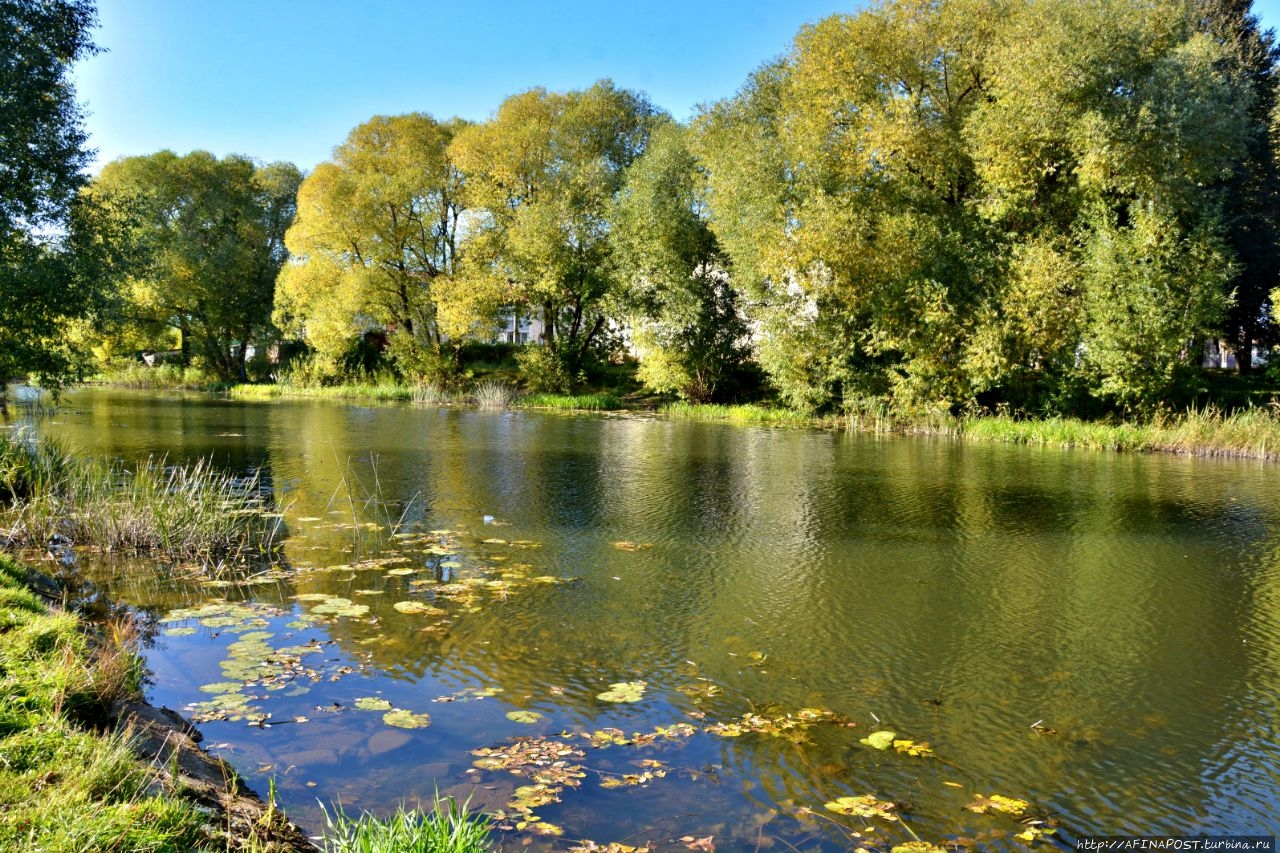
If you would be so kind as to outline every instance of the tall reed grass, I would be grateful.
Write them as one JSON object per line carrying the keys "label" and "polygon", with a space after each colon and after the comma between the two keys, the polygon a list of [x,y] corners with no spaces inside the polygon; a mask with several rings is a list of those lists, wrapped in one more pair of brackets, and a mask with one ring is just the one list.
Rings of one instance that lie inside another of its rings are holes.
{"label": "tall reed grass", "polygon": [[163,459],[151,459],[133,469],[119,463],[75,458],[54,442],[37,441],[27,433],[0,439],[0,498],[8,505],[7,520],[11,539],[22,545],[39,548],[56,536],[110,550],[161,554],[175,560],[194,561],[207,568],[277,559],[281,520],[267,512],[270,495],[257,474],[240,478],[213,469],[206,460],[190,465],[167,465]]}

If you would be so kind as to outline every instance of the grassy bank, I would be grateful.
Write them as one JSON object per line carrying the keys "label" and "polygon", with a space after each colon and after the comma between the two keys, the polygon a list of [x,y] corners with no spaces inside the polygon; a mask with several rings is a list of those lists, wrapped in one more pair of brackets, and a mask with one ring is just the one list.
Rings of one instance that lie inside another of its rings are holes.
{"label": "grassy bank", "polygon": [[119,463],[82,459],[68,454],[59,445],[22,434],[0,437],[0,504],[8,511],[2,516],[11,540],[19,546],[43,547],[56,537],[78,544],[113,550],[161,555],[173,561],[195,562],[206,569],[275,559],[280,520],[267,511],[269,496],[255,477],[238,478],[216,471],[203,462],[187,466],[170,466],[157,459],[131,469]]}
{"label": "grassy bank", "polygon": [[130,747],[130,733],[111,729],[111,709],[116,701],[138,695],[142,672],[126,625],[91,633],[76,615],[50,608],[27,587],[27,572],[7,557],[0,555],[0,849],[47,851],[162,851],[270,849],[244,839],[244,844],[226,837],[208,814],[179,795],[173,775],[137,759]]}

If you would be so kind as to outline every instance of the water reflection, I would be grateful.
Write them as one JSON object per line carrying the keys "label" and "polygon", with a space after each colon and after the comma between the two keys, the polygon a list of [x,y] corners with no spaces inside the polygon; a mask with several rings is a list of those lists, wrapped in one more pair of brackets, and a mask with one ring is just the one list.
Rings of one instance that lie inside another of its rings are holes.
{"label": "water reflection", "polygon": [[[504,807],[511,781],[473,772],[469,750],[515,737],[616,725],[629,733],[675,722],[731,719],[753,709],[829,708],[860,726],[817,731],[804,747],[756,734],[726,740],[702,733],[657,755],[685,769],[642,789],[601,790],[597,773],[622,772],[649,753],[589,750],[590,779],[539,815],[598,841],[716,835],[718,849],[752,849],[772,835],[804,849],[844,849],[848,835],[799,811],[841,796],[873,793],[898,800],[916,831],[938,839],[1017,825],[963,810],[974,794],[1006,793],[1062,816],[1063,834],[1256,832],[1274,828],[1280,767],[1276,699],[1280,685],[1280,489],[1271,470],[1256,465],[1066,452],[632,419],[302,403],[243,404],[202,398],[80,392],[44,430],[96,453],[134,459],[163,453],[180,462],[211,455],[219,465],[267,472],[289,527],[288,558],[301,572],[287,583],[225,591],[164,582],[150,566],[103,565],[95,570],[117,595],[158,612],[220,594],[249,596],[287,611],[272,628],[291,642],[336,640],[328,665],[355,669],[341,679],[311,683],[306,695],[269,697],[274,719],[309,719],[263,729],[214,722],[205,729],[253,779],[274,775],[294,816],[313,820],[315,797],[375,808],[453,788],[494,809]],[[156,699],[177,706],[199,699],[230,639],[205,631],[186,637],[161,636],[150,655]],[[305,608],[292,595],[337,595],[370,607],[369,617],[285,629]],[[376,694],[434,719],[431,728],[406,733],[348,708],[356,697]],[[875,752],[857,740],[881,727],[930,743],[946,763]],[[411,581],[468,579],[495,580],[468,607]],[[595,698],[611,682],[648,681],[644,702],[614,707]],[[448,625],[437,631],[392,606],[410,598],[449,609]],[[356,564],[394,551],[409,556],[412,576]],[[445,555],[397,534],[447,529]],[[434,702],[482,686],[503,692],[475,701]],[[513,709],[537,710],[546,721],[525,727],[505,717]],[[569,584],[502,584],[504,577],[574,578]]]}

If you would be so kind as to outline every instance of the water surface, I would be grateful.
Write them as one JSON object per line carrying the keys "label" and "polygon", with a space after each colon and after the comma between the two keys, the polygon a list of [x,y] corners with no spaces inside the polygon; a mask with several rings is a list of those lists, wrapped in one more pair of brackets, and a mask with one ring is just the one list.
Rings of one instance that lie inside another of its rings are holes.
{"label": "water surface", "polygon": [[[87,452],[134,461],[211,459],[238,473],[260,468],[288,528],[289,580],[209,588],[151,563],[81,558],[81,566],[112,593],[158,620],[148,655],[151,700],[180,709],[217,697],[201,686],[247,679],[247,719],[205,721],[205,737],[261,791],[273,778],[288,814],[313,830],[323,823],[317,801],[382,811],[442,791],[509,815],[509,841],[568,847],[567,839],[682,847],[708,835],[721,850],[842,850],[877,837],[892,842],[976,838],[1012,848],[1025,825],[1010,815],[966,810],[980,794],[1025,799],[1024,817],[1057,822],[1059,845],[1080,834],[1274,833],[1280,823],[1280,481],[1267,465],[674,422],[659,419],[297,402],[254,403],[83,390],[37,428]],[[475,749],[507,747],[516,736],[578,748],[561,759],[584,776],[544,778],[532,821],[510,807],[533,774],[476,766]],[[823,804],[863,793],[895,805],[900,821],[836,815]],[[431,718],[428,728],[399,729],[353,703],[363,697]],[[879,729],[931,746],[936,758],[875,749],[859,741]],[[229,618],[158,619],[221,599],[246,605]],[[305,620],[323,596],[342,598],[369,611]],[[597,697],[618,683],[645,682],[639,702],[613,703]],[[296,661],[246,673],[264,649],[292,648]],[[539,822],[564,829],[559,839],[529,835]],[[408,600],[443,610],[408,614],[393,607]],[[609,728],[638,743],[604,745]],[[508,718],[512,711],[537,712],[532,724]],[[723,726],[753,713],[741,733]]]}

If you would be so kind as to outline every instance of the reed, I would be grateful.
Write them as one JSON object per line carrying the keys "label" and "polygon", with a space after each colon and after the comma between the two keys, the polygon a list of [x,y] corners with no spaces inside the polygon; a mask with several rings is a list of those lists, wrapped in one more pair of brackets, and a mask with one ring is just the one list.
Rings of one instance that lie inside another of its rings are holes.
{"label": "reed", "polygon": [[460,805],[454,799],[437,797],[433,807],[427,810],[408,809],[402,804],[390,817],[380,818],[366,812],[355,818],[348,816],[339,803],[332,816],[325,808],[326,825],[322,844],[325,853],[480,853],[489,849],[492,822],[487,816],[470,812],[466,803]]}
{"label": "reed", "polygon": [[519,399],[518,404],[521,408],[592,411],[618,410],[625,408],[623,401],[612,392],[600,392],[574,395],[568,394],[539,393],[527,394]]}

